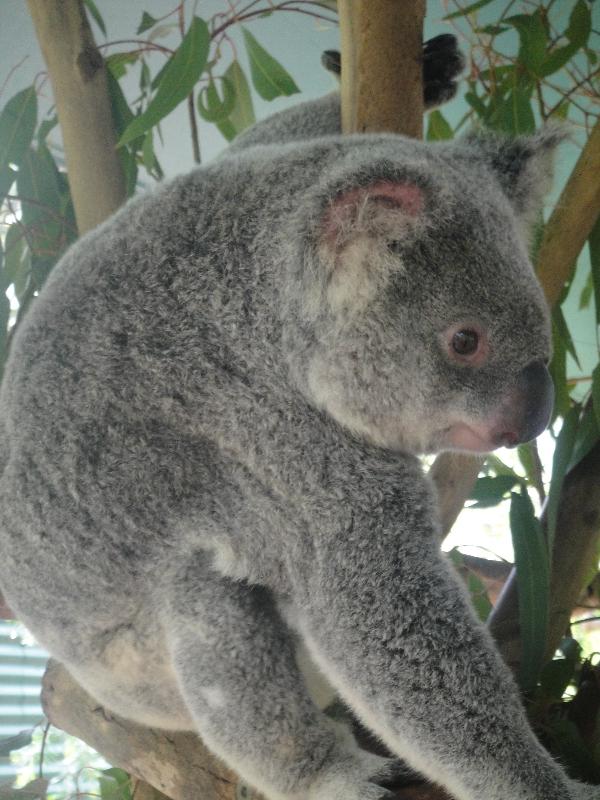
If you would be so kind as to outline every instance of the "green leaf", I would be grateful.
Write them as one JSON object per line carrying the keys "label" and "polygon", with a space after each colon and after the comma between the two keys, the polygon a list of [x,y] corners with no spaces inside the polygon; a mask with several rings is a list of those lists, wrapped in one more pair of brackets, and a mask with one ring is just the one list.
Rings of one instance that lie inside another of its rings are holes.
{"label": "green leaf", "polygon": [[545,58],[538,73],[540,77],[546,77],[558,71],[583,47],[587,44],[591,31],[591,14],[585,0],[578,0],[571,13],[568,26],[565,35],[570,43],[556,48]]}
{"label": "green leaf", "polygon": [[5,254],[4,271],[2,283],[4,287],[14,284],[15,293],[18,300],[23,296],[29,277],[30,265],[23,228],[20,223],[14,223],[7,231],[5,242]]}
{"label": "green leaf", "polygon": [[149,130],[145,136],[142,148],[142,161],[148,173],[158,179],[163,178],[163,173],[155,153],[153,143],[153,131]]}
{"label": "green leaf", "polygon": [[206,64],[210,45],[210,34],[206,22],[195,16],[182,42],[167,64],[154,97],[144,112],[139,116],[134,118],[122,135],[117,146],[123,146],[144,133],[159,122],[191,93]]}
{"label": "green leaf", "polygon": [[552,476],[546,506],[548,550],[552,552],[556,527],[560,497],[565,477],[573,454],[579,422],[579,407],[572,407],[565,416],[560,433],[556,441],[552,467]]}
{"label": "green leaf", "polygon": [[101,800],[132,800],[131,782],[128,773],[121,769],[117,768],[110,768],[101,771],[99,779],[99,784]]}
{"label": "green leaf", "polygon": [[109,55],[105,60],[108,71],[114,78],[118,80],[126,74],[127,66],[138,61],[138,53],[134,52],[120,52]]}
{"label": "green leaf", "polygon": [[594,369],[592,375],[592,395],[593,405],[598,426],[600,427],[600,363]]}
{"label": "green leaf", "polygon": [[63,226],[59,211],[61,203],[60,184],[56,165],[47,147],[41,145],[37,151],[31,149],[23,156],[17,178],[17,188],[22,210],[22,223],[26,226],[28,233],[28,244],[31,250],[31,270],[38,289],[42,285],[50,269],[60,255],[65,243],[62,238]]}
{"label": "green leaf", "polygon": [[482,622],[486,621],[492,609],[492,605],[489,599],[485,586],[479,577],[474,572],[469,572],[467,580],[467,587],[470,595],[471,601],[479,618]]}
{"label": "green leaf", "polygon": [[592,278],[594,289],[596,320],[597,325],[600,325],[600,216],[594,226],[588,240],[588,244],[590,257]]}
{"label": "green leaf", "polygon": [[44,144],[48,135],[58,124],[58,117],[55,113],[53,116],[49,118],[44,120],[39,126],[37,132],[36,138],[39,145]]}
{"label": "green leaf", "polygon": [[480,33],[486,34],[491,36],[495,36],[507,31],[511,29],[505,26],[489,24],[481,27],[475,28],[475,32]]}
{"label": "green leaf", "polygon": [[251,75],[254,86],[261,97],[266,100],[271,100],[279,96],[288,96],[300,92],[298,88],[288,72],[261,46],[253,35],[242,25],[243,35],[250,63]]}
{"label": "green leaf", "polygon": [[554,420],[558,416],[562,416],[567,413],[570,407],[570,401],[566,373],[566,359],[567,351],[553,315],[552,322],[553,355],[549,369],[554,385],[555,395],[552,419]]}
{"label": "green leaf", "polygon": [[134,115],[129,106],[118,81],[110,70],[107,73],[108,92],[111,105],[114,127],[117,135],[121,135],[131,123],[134,118]]}
{"label": "green leaf", "polygon": [[477,0],[477,1],[459,10],[448,15],[443,18],[444,21],[450,20],[458,17],[463,16],[478,10],[492,2],[492,0]]}
{"label": "green leaf", "polygon": [[37,119],[37,96],[33,85],[13,96],[6,104],[0,114],[0,167],[3,167],[10,162],[19,164],[22,157],[29,147],[33,138]]}
{"label": "green leaf", "polygon": [[17,174],[17,172],[7,165],[6,165],[0,169],[0,204],[3,202],[11,187],[15,181]]}
{"label": "green leaf", "polygon": [[591,12],[585,0],[578,0],[571,13],[568,26],[565,34],[571,44],[575,45],[579,48],[583,47],[587,44],[592,28]]}
{"label": "green leaf", "polygon": [[225,138],[229,141],[255,122],[255,115],[249,85],[245,74],[237,60],[233,60],[223,76],[233,85],[235,92],[235,103],[228,120],[217,123],[217,127]]}
{"label": "green leaf", "polygon": [[556,329],[563,342],[567,352],[569,353],[576,363],[580,370],[581,368],[581,364],[578,357],[573,340],[561,307],[557,305],[552,312],[553,319],[556,326]]}
{"label": "green leaf", "polygon": [[509,95],[506,101],[511,120],[510,128],[510,132],[516,135],[535,132],[535,120],[531,103],[531,92],[529,88],[517,86]]}
{"label": "green leaf", "polygon": [[575,54],[580,48],[576,45],[569,43],[569,44],[553,49],[544,60],[539,69],[537,75],[542,78],[550,76],[562,68]]}
{"label": "green leaf", "polygon": [[569,685],[573,679],[577,668],[577,662],[570,659],[562,658],[557,658],[545,664],[540,674],[540,684],[543,695],[551,701],[560,701]]}
{"label": "green leaf", "polygon": [[527,493],[524,489],[522,494],[512,493],[509,517],[514,550],[519,600],[519,622],[522,646],[522,654],[518,681],[525,692],[529,692],[534,688],[543,660],[545,649],[548,623],[549,579],[548,552],[541,525],[534,513],[532,503]]}
{"label": "green leaf", "polygon": [[137,161],[133,147],[123,147],[118,150],[119,156],[123,170],[125,179],[127,197],[134,196],[137,186],[138,168]]}
{"label": "green leaf", "polygon": [[442,112],[437,109],[429,114],[427,133],[427,140],[432,141],[447,140],[453,138],[453,132],[451,127],[443,115]]}
{"label": "green leaf", "polygon": [[478,478],[471,492],[469,499],[477,501],[468,508],[482,508],[494,506],[501,502],[504,497],[519,481],[518,476],[503,475],[494,477],[488,476]]}
{"label": "green leaf", "polygon": [[226,121],[233,110],[236,101],[235,88],[233,84],[225,77],[222,78],[223,94],[223,100],[219,95],[215,83],[211,78],[208,85],[201,90],[198,95],[197,102],[198,111],[200,115],[205,121],[213,123],[222,122]]}
{"label": "green leaf", "polygon": [[136,32],[137,35],[139,35],[152,27],[159,21],[147,12],[144,10],[141,21]]}
{"label": "green leaf", "polygon": [[600,437],[600,425],[598,424],[593,404],[585,408],[579,423],[576,440],[570,462],[567,471],[572,469],[586,456],[595,445]]}
{"label": "green leaf", "polygon": [[506,18],[505,22],[513,26],[518,31],[520,43],[518,61],[536,77],[546,56],[546,51],[548,36],[540,11],[536,10],[532,15],[520,14]]}
{"label": "green leaf", "polygon": [[105,37],[107,36],[106,28],[102,17],[98,10],[94,0],[84,0],[84,3],[92,17]]}

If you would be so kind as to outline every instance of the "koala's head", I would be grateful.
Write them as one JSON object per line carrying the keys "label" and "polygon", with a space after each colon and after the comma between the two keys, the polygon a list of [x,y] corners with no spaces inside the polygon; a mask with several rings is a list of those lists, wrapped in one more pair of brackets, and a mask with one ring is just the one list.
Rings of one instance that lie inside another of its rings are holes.
{"label": "koala's head", "polygon": [[389,137],[369,137],[358,156],[355,148],[320,187],[319,210],[306,229],[299,303],[295,312],[298,325],[291,361],[295,380],[310,401],[351,431],[380,446],[412,452],[432,452],[449,449],[483,452],[528,441],[546,428],[552,408],[553,389],[547,366],[552,351],[548,310],[528,257],[524,232],[536,217],[550,176],[551,153],[562,134],[548,130],[536,136],[512,141],[481,137],[435,146]]}

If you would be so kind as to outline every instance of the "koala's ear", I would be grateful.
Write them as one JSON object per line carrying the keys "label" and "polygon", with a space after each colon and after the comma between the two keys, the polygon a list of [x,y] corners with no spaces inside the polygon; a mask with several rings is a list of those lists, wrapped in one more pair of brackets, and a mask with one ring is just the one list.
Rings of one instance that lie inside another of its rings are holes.
{"label": "koala's ear", "polygon": [[420,187],[409,181],[379,180],[365,186],[351,188],[339,192],[331,201],[324,215],[322,230],[323,239],[326,245],[333,249],[339,249],[354,235],[383,228],[402,228],[403,224],[414,220],[422,214],[424,206],[424,193]]}
{"label": "koala's ear", "polygon": [[510,200],[517,215],[528,225],[533,225],[542,206],[543,198],[550,187],[553,174],[553,157],[556,147],[567,137],[567,132],[562,125],[549,125],[533,135],[514,138],[502,137],[482,132],[471,133],[466,137],[469,149],[476,148],[485,162],[495,173],[504,191]]}

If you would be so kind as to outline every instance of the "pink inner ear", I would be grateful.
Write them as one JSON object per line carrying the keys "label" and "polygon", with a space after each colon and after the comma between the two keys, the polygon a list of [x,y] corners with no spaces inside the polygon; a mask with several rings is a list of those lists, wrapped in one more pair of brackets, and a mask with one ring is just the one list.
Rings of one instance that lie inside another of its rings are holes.
{"label": "pink inner ear", "polygon": [[367,200],[382,204],[389,208],[395,208],[404,215],[414,218],[420,214],[424,206],[424,199],[422,190],[413,184],[382,180],[367,186],[349,190],[341,194],[334,199],[325,215],[324,222],[324,235],[329,244],[334,245],[340,232],[344,225],[350,223],[355,216],[361,204]]}

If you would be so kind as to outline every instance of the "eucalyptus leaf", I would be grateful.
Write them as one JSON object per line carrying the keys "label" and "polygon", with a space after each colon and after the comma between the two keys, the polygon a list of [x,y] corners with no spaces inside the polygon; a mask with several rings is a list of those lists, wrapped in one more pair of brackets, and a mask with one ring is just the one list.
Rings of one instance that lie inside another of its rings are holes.
{"label": "eucalyptus leaf", "polygon": [[561,307],[557,304],[552,312],[553,319],[556,326],[556,329],[563,342],[567,352],[574,360],[579,368],[581,370],[581,364],[569,329]]}
{"label": "eucalyptus leaf", "polygon": [[564,417],[562,427],[557,439],[553,457],[552,474],[546,508],[548,547],[552,553],[561,492],[565,477],[571,461],[575,445],[579,423],[579,407],[573,406]]}
{"label": "eucalyptus leaf", "polygon": [[472,13],[489,4],[493,1],[491,0],[477,0],[477,2],[474,2],[467,6],[457,11],[445,16],[443,19],[446,21],[462,16]]}
{"label": "eucalyptus leaf", "polygon": [[429,114],[427,130],[427,140],[432,141],[447,140],[453,138],[453,130],[439,109],[436,109]]}
{"label": "eucalyptus leaf", "polygon": [[84,4],[87,8],[90,14],[94,20],[105,37],[107,36],[107,33],[104,21],[98,9],[94,0],[84,0]]}
{"label": "eucalyptus leaf", "polygon": [[519,681],[524,692],[530,692],[534,687],[542,666],[546,643],[548,623],[549,593],[549,567],[547,547],[540,522],[535,516],[530,498],[524,489],[522,494],[512,493],[509,517],[514,550],[519,600],[519,623],[522,647]]}
{"label": "eucalyptus leaf", "polygon": [[588,239],[588,243],[591,266],[591,272],[594,290],[594,294],[596,318],[596,324],[600,326],[600,216],[596,222]]}
{"label": "eucalyptus leaf", "polygon": [[542,693],[546,698],[554,702],[560,701],[569,685],[574,677],[577,666],[577,662],[570,659],[562,658],[557,658],[545,664],[540,674],[540,685]]}
{"label": "eucalyptus leaf", "polygon": [[594,369],[592,375],[592,396],[593,406],[597,424],[600,428],[600,362]]}
{"label": "eucalyptus leaf", "polygon": [[210,45],[210,34],[206,22],[195,15],[183,40],[163,71],[155,95],[144,112],[133,119],[120,138],[117,146],[122,146],[140,136],[158,123],[191,93],[206,64]]}
{"label": "eucalyptus leaf", "polygon": [[493,477],[487,476],[478,478],[470,494],[469,499],[476,501],[468,508],[484,508],[497,505],[519,481],[518,476],[503,475]]}
{"label": "eucalyptus leaf", "polygon": [[198,111],[200,115],[204,120],[212,123],[223,122],[228,119],[235,106],[236,97],[234,84],[225,77],[222,80],[223,94],[223,98],[220,97],[215,83],[211,78],[208,84],[199,92],[197,100]]}
{"label": "eucalyptus leaf", "polygon": [[555,394],[552,420],[567,413],[570,406],[570,401],[566,373],[566,360],[567,352],[553,315],[552,325],[553,355],[549,369],[553,381]]}
{"label": "eucalyptus leaf", "polygon": [[537,76],[546,56],[548,41],[548,34],[539,10],[529,15],[519,14],[506,18],[505,22],[511,25],[518,31],[520,43],[518,61],[533,74]]}
{"label": "eucalyptus leaf", "polygon": [[143,11],[143,13],[141,21],[136,32],[137,35],[139,35],[151,28],[156,24],[158,20],[156,19],[146,11]]}
{"label": "eucalyptus leaf", "polygon": [[0,113],[0,169],[10,163],[19,164],[24,154],[28,149],[33,138],[37,120],[37,95],[33,86],[21,91],[12,97],[6,104]]}
{"label": "eucalyptus leaf", "polygon": [[132,800],[131,782],[128,773],[119,768],[112,767],[101,771],[99,778],[99,784],[101,800]]}
{"label": "eucalyptus leaf", "polygon": [[10,190],[16,179],[17,171],[6,165],[0,169],[0,204],[3,202]]}
{"label": "eucalyptus leaf", "polygon": [[224,137],[229,141],[255,122],[255,116],[249,84],[245,74],[237,60],[233,60],[223,76],[235,87],[235,103],[227,121],[217,123],[217,126]]}
{"label": "eucalyptus leaf", "polygon": [[279,62],[264,49],[249,30],[242,26],[244,40],[249,59],[252,80],[258,94],[265,100],[271,100],[279,96],[288,96],[300,91],[292,78]]}

